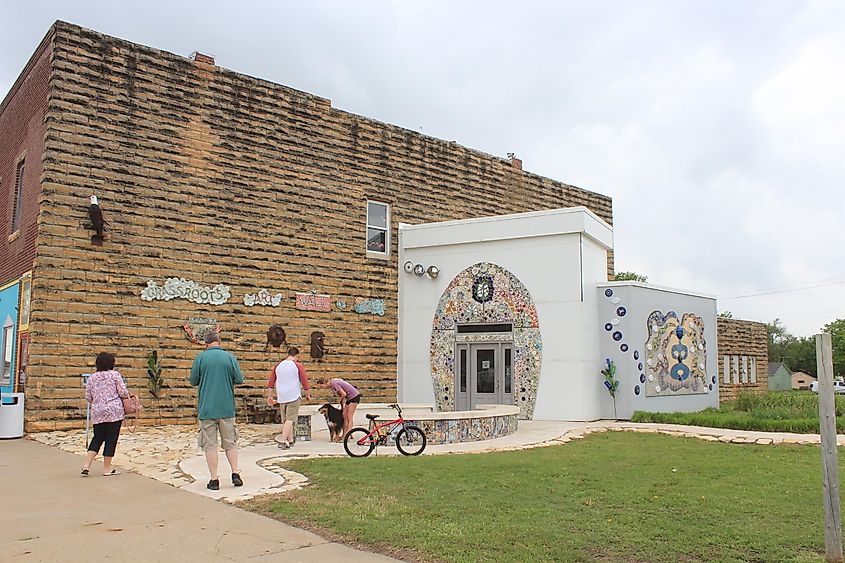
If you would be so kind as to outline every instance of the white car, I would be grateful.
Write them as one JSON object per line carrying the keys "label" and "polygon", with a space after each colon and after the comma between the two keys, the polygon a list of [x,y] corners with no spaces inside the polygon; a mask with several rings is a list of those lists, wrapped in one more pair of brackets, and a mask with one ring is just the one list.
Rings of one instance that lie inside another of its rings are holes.
{"label": "white car", "polygon": [[[839,394],[845,394],[845,381],[834,380],[833,383],[834,389],[834,393]],[[818,386],[818,381],[815,381],[810,384],[810,390],[815,393],[819,393]]]}

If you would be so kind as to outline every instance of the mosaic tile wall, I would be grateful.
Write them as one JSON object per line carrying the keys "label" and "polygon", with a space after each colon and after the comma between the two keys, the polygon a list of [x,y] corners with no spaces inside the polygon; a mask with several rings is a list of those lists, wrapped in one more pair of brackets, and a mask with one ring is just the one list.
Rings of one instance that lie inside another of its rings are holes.
{"label": "mosaic tile wall", "polygon": [[425,432],[428,444],[442,444],[486,440],[512,434],[517,430],[518,422],[516,415],[480,418],[449,420],[429,420],[409,421],[409,423],[418,426]]}
{"label": "mosaic tile wall", "polygon": [[680,317],[673,311],[663,314],[658,310],[651,313],[647,319],[648,335],[646,347],[647,380],[645,386],[647,396],[654,396],[709,393],[713,386],[708,382],[706,372],[706,344],[704,336],[704,323],[700,316],[690,313],[685,313]]}
{"label": "mosaic tile wall", "polygon": [[532,417],[535,404],[542,357],[542,343],[537,313],[533,300],[525,287],[512,273],[497,265],[482,261],[466,269],[457,275],[446,288],[439,302],[434,316],[431,345],[431,365],[435,399],[438,411],[452,411],[455,407],[454,383],[455,379],[455,359],[456,325],[468,323],[513,323],[513,351],[514,397],[515,403],[520,409],[520,418],[528,419]]}

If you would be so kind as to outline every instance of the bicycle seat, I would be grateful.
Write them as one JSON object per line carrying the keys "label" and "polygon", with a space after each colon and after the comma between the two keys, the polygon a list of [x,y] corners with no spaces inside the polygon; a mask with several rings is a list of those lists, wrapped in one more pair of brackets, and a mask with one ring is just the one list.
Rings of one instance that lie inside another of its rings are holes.
{"label": "bicycle seat", "polygon": [[377,414],[365,414],[366,418],[370,420],[375,420],[379,418],[379,415]]}

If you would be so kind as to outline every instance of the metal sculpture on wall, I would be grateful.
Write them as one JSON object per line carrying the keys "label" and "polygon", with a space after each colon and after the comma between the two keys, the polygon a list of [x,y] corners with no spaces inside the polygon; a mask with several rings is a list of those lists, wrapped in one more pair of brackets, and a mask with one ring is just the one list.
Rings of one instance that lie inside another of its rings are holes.
{"label": "metal sculpture on wall", "polygon": [[178,298],[186,299],[193,302],[202,304],[207,303],[217,305],[226,303],[231,296],[230,287],[220,284],[211,287],[201,286],[196,282],[174,277],[166,280],[163,286],[158,286],[154,280],[148,280],[145,288],[141,293],[141,299],[146,301],[161,300],[167,301]]}
{"label": "metal sculpture on wall", "polygon": [[354,307],[354,311],[359,314],[371,314],[381,316],[385,315],[385,299],[370,299],[366,300],[358,301]]}
{"label": "metal sculpture on wall", "polygon": [[706,372],[706,343],[704,337],[704,321],[693,313],[685,313],[679,318],[673,310],[664,315],[659,310],[651,313],[647,319],[648,335],[646,343],[646,358],[647,374],[645,387],[647,396],[659,396],[683,394],[701,394],[710,392]]}
{"label": "metal sculpture on wall", "polygon": [[324,343],[325,333],[318,331],[313,331],[310,336],[310,356],[312,359],[321,360],[325,353],[325,348]]}
{"label": "metal sculpture on wall", "polygon": [[267,342],[268,346],[277,348],[286,342],[286,332],[280,324],[275,324],[270,326],[267,332]]}
{"label": "metal sculpture on wall", "polygon": [[542,357],[542,341],[536,308],[530,293],[521,281],[509,271],[495,264],[484,262],[473,265],[459,273],[449,284],[441,296],[433,320],[430,352],[433,388],[438,411],[449,411],[455,409],[455,343],[459,340],[456,328],[458,324],[483,323],[511,323],[514,354],[513,364],[515,405],[520,407],[520,418],[531,418],[535,407]]}
{"label": "metal sculpture on wall", "polygon": [[205,336],[209,331],[220,332],[220,326],[216,323],[215,319],[209,318],[190,317],[188,322],[183,325],[183,329],[188,340],[194,343],[202,343]]}
{"label": "metal sculpture on wall", "polygon": [[280,305],[282,298],[282,294],[278,293],[274,295],[270,293],[270,291],[262,288],[256,293],[244,295],[243,302],[245,306],[253,306],[257,305],[277,307]]}

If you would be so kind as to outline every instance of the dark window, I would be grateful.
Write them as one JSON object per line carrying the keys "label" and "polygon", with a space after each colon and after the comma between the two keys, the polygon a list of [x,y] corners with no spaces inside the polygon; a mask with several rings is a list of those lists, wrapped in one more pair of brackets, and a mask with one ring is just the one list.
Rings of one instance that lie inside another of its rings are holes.
{"label": "dark window", "polygon": [[467,389],[467,349],[460,349],[460,392],[465,393]]}
{"label": "dark window", "polygon": [[504,393],[508,394],[512,392],[512,352],[511,348],[504,348],[504,357],[505,355],[504,364],[505,377],[504,386]]}
{"label": "dark window", "polygon": [[458,325],[457,329],[457,333],[461,334],[484,333],[512,332],[512,323],[504,323],[502,324],[469,325]]}
{"label": "dark window", "polygon": [[389,206],[384,203],[369,201],[367,203],[367,220],[366,247],[367,251],[387,255],[389,254]]}
{"label": "dark window", "polygon": [[18,164],[16,172],[14,194],[14,202],[11,232],[17,231],[20,227],[20,222],[22,210],[22,203],[23,195],[22,191],[23,183],[23,178],[25,167],[25,161],[21,160]]}

